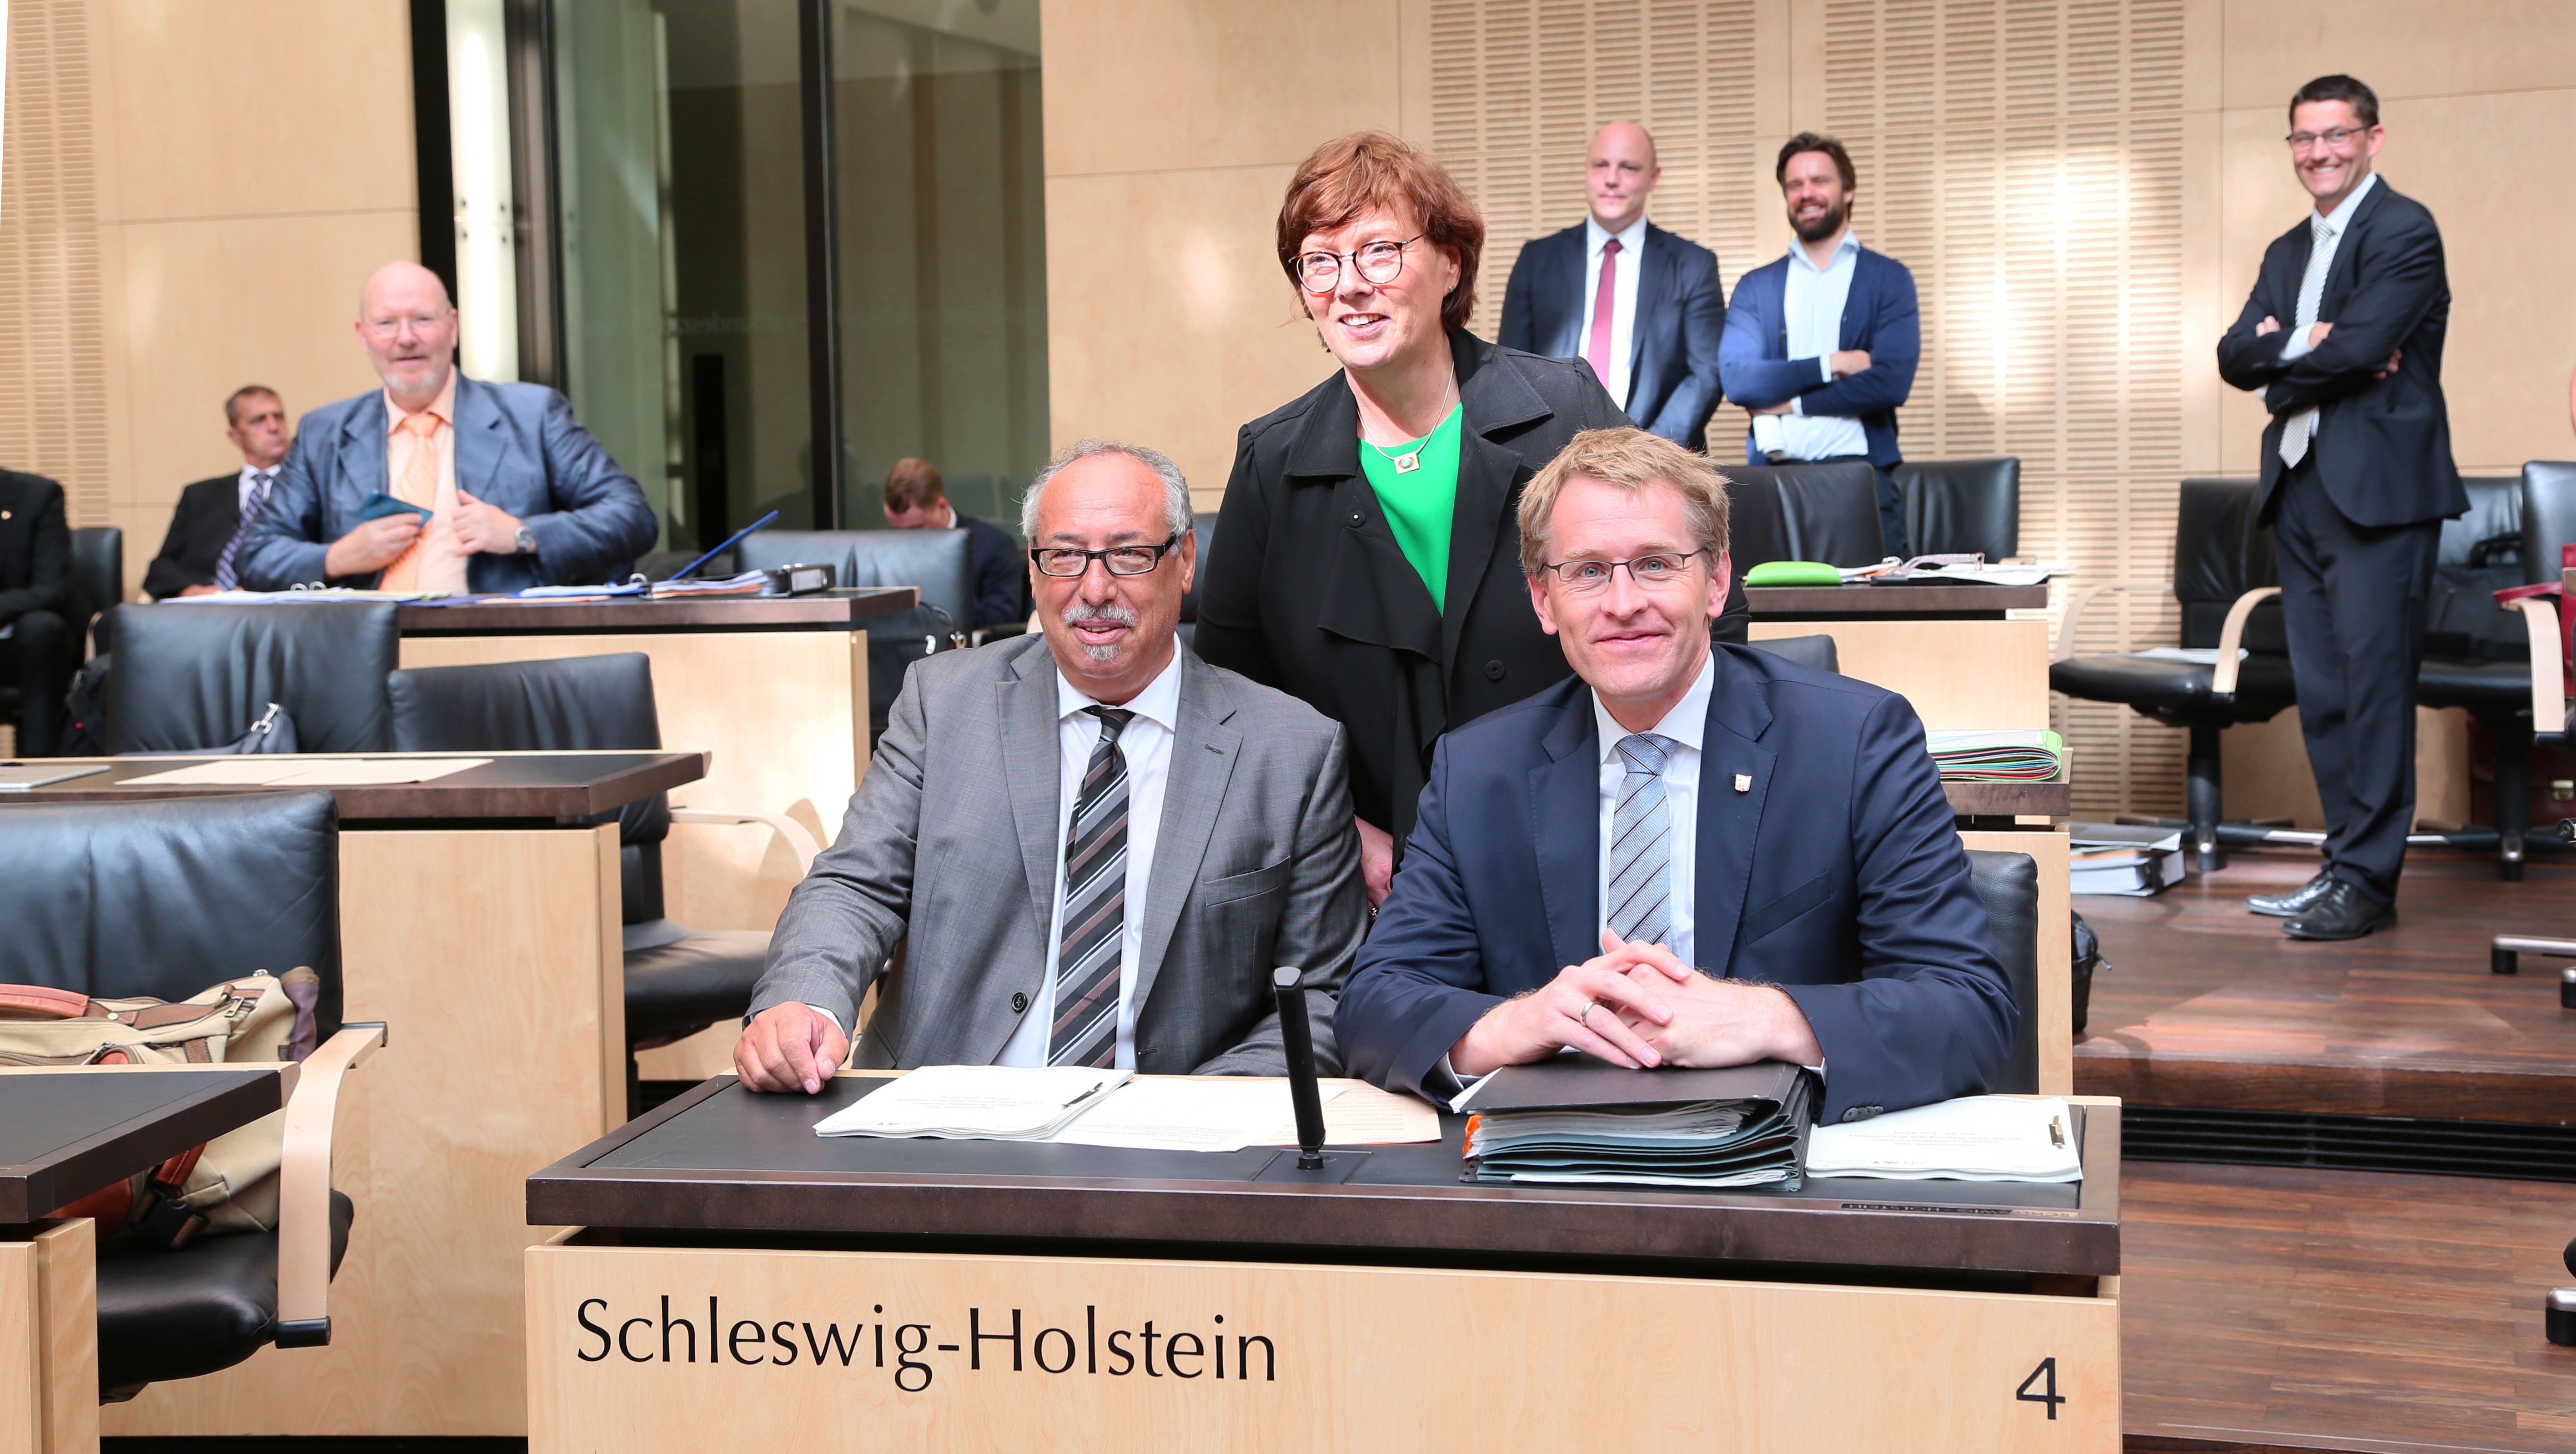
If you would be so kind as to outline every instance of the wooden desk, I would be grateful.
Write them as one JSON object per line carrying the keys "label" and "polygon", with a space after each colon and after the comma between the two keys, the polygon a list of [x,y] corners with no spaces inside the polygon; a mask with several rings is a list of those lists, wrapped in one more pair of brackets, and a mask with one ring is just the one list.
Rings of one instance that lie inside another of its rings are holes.
{"label": "wooden desk", "polygon": [[59,1207],[277,1110],[283,1103],[286,1080],[278,1066],[207,1067],[143,1066],[8,1071],[0,1076],[0,1454],[96,1454],[99,1436],[96,1287],[92,1223],[85,1219],[46,1224],[36,1220]]}
{"label": "wooden desk", "polygon": [[2049,720],[2047,625],[2041,620],[2008,620],[2006,611],[2046,607],[2047,588],[1961,585],[1838,586],[1747,588],[1751,641],[1818,634],[1835,637],[1841,673],[1903,693],[1930,728],[2045,727]]}
{"label": "wooden desk", "polygon": [[[710,751],[704,780],[676,798],[678,806],[782,813],[799,821],[823,843],[832,842],[869,753],[866,622],[917,604],[912,587],[850,589],[804,597],[546,602],[511,600],[486,604],[400,607],[400,664],[405,668],[641,652],[650,657],[662,741]],[[794,856],[764,831],[679,824],[664,847],[669,916],[702,929],[769,930],[800,874]],[[677,1066],[648,1074],[704,1075]],[[669,1060],[681,1046],[648,1054]]]}
{"label": "wooden desk", "polygon": [[[1303,1182],[1274,1147],[1207,1155],[967,1142],[817,1140],[811,1124],[884,1082],[850,1075],[818,1097],[754,1097],[721,1077],[529,1180],[529,1217],[588,1223],[528,1251],[531,1454],[609,1447],[645,1454],[847,1431],[846,1440],[908,1448],[1294,1449],[1602,1447],[1605,1421],[1630,1449],[2116,1450],[2119,1445],[2117,1108],[2087,1108],[2084,1184],[2051,1188],[1812,1180],[1803,1192],[1467,1186],[1458,1181],[1461,1122],[1447,1117],[1442,1144],[1377,1147],[1344,1174]],[[1150,1320],[1163,1366],[1141,1358]]]}
{"label": "wooden desk", "polygon": [[[704,769],[701,753],[495,753],[489,766],[400,789],[341,789],[340,902],[345,1018],[387,1022],[388,1045],[342,1092],[334,1182],[356,1202],[356,1225],[332,1293],[334,1338],[329,1348],[263,1351],[235,1369],[153,1388],[103,1415],[110,1435],[515,1436],[523,1431],[520,1284],[523,1180],[533,1168],[624,1121],[627,1071],[617,827],[563,822],[690,781]],[[184,765],[186,759],[117,760],[104,788],[85,778],[0,799],[48,803],[87,796],[190,796],[221,789],[119,786],[134,773]]]}

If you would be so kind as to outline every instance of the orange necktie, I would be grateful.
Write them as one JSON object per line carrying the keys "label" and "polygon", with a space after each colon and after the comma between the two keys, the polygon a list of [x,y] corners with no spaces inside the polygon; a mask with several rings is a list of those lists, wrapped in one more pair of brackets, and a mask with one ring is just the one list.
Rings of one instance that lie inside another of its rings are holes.
{"label": "orange necktie", "polygon": [[[438,481],[438,463],[433,437],[441,421],[435,414],[425,411],[405,417],[396,428],[413,436],[413,448],[402,477],[392,492],[402,501],[428,509],[434,508]],[[378,588],[389,591],[408,591],[416,588],[430,533],[426,525],[408,550],[383,572]]]}

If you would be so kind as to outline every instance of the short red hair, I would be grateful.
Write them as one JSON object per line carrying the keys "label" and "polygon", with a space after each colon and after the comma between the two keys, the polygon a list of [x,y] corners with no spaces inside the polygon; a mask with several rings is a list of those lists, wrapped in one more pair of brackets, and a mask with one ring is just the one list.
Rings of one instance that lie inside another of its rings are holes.
{"label": "short red hair", "polygon": [[1277,221],[1277,256],[1294,289],[1299,287],[1295,260],[1311,233],[1336,229],[1373,210],[1413,214],[1428,244],[1456,254],[1460,268],[1459,282],[1441,303],[1444,329],[1464,329],[1474,309],[1476,274],[1486,229],[1478,211],[1449,173],[1427,154],[1388,132],[1368,129],[1325,142],[1300,165],[1288,187]]}

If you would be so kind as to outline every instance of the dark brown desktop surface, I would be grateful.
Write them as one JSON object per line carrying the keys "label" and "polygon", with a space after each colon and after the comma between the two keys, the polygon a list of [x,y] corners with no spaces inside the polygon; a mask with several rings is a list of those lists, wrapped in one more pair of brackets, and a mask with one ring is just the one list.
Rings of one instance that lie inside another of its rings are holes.
{"label": "dark brown desktop surface", "polygon": [[[707,773],[705,752],[636,752],[489,753],[489,762],[429,781],[404,784],[324,786],[336,796],[342,822],[427,819],[574,819],[602,813],[700,779]],[[29,790],[0,793],[0,808],[17,803],[101,802],[298,790],[294,785],[132,784],[131,779],[206,762],[289,761],[287,757],[239,758],[218,756],[46,760],[49,764],[95,761],[104,771]],[[411,754],[328,754],[339,758],[482,757],[479,753]]]}
{"label": "dark brown desktop surface", "polygon": [[2046,608],[2049,590],[2046,585],[1909,584],[1883,585],[1747,587],[1744,594],[1754,621],[1820,621],[1879,619],[2004,619],[2006,610]]}
{"label": "dark brown desktop surface", "polygon": [[467,636],[864,629],[870,619],[915,607],[919,595],[913,586],[847,588],[795,597],[559,598],[551,600],[498,597],[454,605],[407,604],[397,610],[398,631],[405,636]]}
{"label": "dark brown desktop surface", "polygon": [[277,1110],[283,1103],[282,1066],[258,1065],[204,1068],[110,1067],[0,1074],[0,1224],[24,1223]]}
{"label": "dark brown desktop surface", "polygon": [[1459,1181],[1464,1117],[1443,1116],[1443,1142],[1348,1148],[1368,1153],[1343,1180],[1294,1181],[1295,1148],[1255,1147],[1232,1153],[1129,1150],[1029,1143],[814,1137],[813,1124],[886,1083],[882,1077],[844,1075],[815,1097],[752,1095],[727,1076],[710,1080],[529,1179],[528,1222],[663,1233],[823,1235],[898,1247],[928,1238],[992,1242],[995,1253],[1045,1248],[1082,1255],[1206,1255],[1302,1261],[1435,1259],[1501,1265],[1580,1261],[1653,1272],[1652,1263],[1870,1267],[1935,1274],[2115,1274],[2119,1268],[2117,1109],[2077,1107],[2086,1181],[2036,1185],[1809,1178],[1803,1191],[1469,1185]]}

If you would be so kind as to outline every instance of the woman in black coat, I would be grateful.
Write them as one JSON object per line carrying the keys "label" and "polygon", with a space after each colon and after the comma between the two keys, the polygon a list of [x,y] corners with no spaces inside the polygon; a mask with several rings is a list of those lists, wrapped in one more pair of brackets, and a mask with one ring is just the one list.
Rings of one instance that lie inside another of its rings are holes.
{"label": "woman in black coat", "polygon": [[[1371,903],[1383,900],[1439,735],[1543,689],[1570,674],[1558,645],[1540,629],[1520,567],[1515,510],[1523,486],[1580,430],[1630,425],[1587,366],[1504,349],[1465,332],[1484,228],[1471,203],[1439,164],[1390,134],[1366,131],[1325,144],[1293,177],[1276,226],[1280,261],[1340,371],[1294,402],[1244,427],[1203,576],[1194,648],[1206,660],[1297,696],[1344,725]],[[1740,586],[1732,586],[1718,636],[1742,641],[1746,616]]]}

